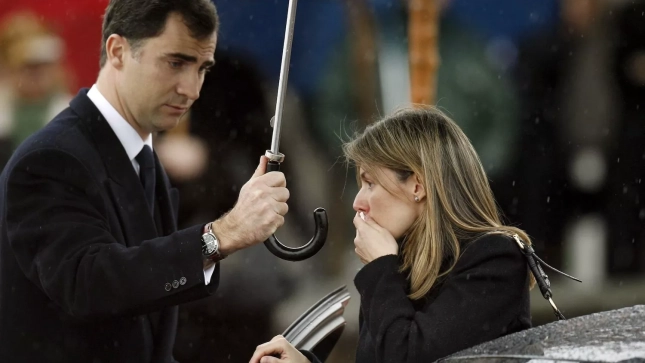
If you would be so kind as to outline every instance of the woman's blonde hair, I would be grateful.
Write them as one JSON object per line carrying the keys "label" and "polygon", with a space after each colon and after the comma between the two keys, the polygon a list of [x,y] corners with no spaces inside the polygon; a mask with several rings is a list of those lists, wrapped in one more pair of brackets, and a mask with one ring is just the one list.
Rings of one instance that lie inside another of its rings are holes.
{"label": "woman's blonde hair", "polygon": [[432,107],[403,109],[369,126],[342,146],[347,162],[356,166],[358,182],[360,186],[359,166],[378,180],[379,176],[374,171],[374,167],[384,167],[395,171],[402,182],[414,173],[423,185],[427,196],[424,211],[405,234],[401,252],[403,261],[401,272],[407,272],[410,283],[409,298],[416,300],[425,296],[441,276],[445,275],[454,267],[460,254],[460,242],[469,241],[490,233],[517,234],[525,243],[530,244],[529,236],[518,228],[503,225],[487,178],[478,156],[467,137],[454,121],[437,109]]}

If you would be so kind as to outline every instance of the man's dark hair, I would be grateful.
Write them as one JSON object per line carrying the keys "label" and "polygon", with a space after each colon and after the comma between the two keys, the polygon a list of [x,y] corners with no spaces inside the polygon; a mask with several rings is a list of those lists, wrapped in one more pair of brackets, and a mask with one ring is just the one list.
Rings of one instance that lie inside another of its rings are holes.
{"label": "man's dark hair", "polygon": [[100,68],[104,66],[107,60],[106,47],[106,42],[110,35],[117,34],[127,39],[134,50],[139,47],[144,40],[158,36],[164,31],[167,18],[173,13],[180,15],[194,38],[200,40],[210,37],[213,33],[218,31],[219,21],[215,5],[209,0],[110,0],[104,15],[102,30],[102,41],[100,61]]}

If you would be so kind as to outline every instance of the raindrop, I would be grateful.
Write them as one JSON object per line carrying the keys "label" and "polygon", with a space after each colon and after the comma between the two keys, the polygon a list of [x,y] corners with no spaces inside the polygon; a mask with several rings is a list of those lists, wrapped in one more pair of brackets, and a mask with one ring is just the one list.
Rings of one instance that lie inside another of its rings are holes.
{"label": "raindrop", "polygon": [[643,220],[644,218],[645,220],[645,209],[641,209],[639,213],[639,219]]}
{"label": "raindrop", "polygon": [[539,116],[538,118],[537,116],[535,119],[535,124],[539,124],[540,120]]}
{"label": "raindrop", "polygon": [[547,199],[547,204],[550,203],[550,196],[548,196]]}
{"label": "raindrop", "polygon": [[514,179],[512,182],[512,186],[514,187],[516,182],[515,181]]}
{"label": "raindrop", "polygon": [[620,158],[617,158],[617,163],[620,163]]}

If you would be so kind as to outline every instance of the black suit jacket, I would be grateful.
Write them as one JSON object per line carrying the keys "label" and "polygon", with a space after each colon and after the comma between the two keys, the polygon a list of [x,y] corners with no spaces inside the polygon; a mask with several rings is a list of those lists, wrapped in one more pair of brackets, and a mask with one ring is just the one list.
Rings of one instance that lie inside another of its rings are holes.
{"label": "black suit jacket", "polygon": [[200,241],[202,225],[176,232],[177,192],[170,188],[165,172],[157,160],[156,219],[148,211],[141,183],[123,147],[107,122],[87,96],[86,88],[78,94],[67,109],[18,148],[0,177],[0,345],[0,362],[171,362],[177,321],[177,304],[208,296],[215,291],[219,277],[218,267],[209,286],[204,283]]}

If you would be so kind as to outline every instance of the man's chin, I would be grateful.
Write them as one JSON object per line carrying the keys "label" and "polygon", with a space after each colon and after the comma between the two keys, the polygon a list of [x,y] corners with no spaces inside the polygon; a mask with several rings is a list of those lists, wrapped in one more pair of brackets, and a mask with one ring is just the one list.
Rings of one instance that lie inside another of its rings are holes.
{"label": "man's chin", "polygon": [[155,125],[158,132],[171,130],[175,128],[183,121],[189,119],[185,114],[181,116],[176,116],[164,115],[162,119],[157,123]]}

